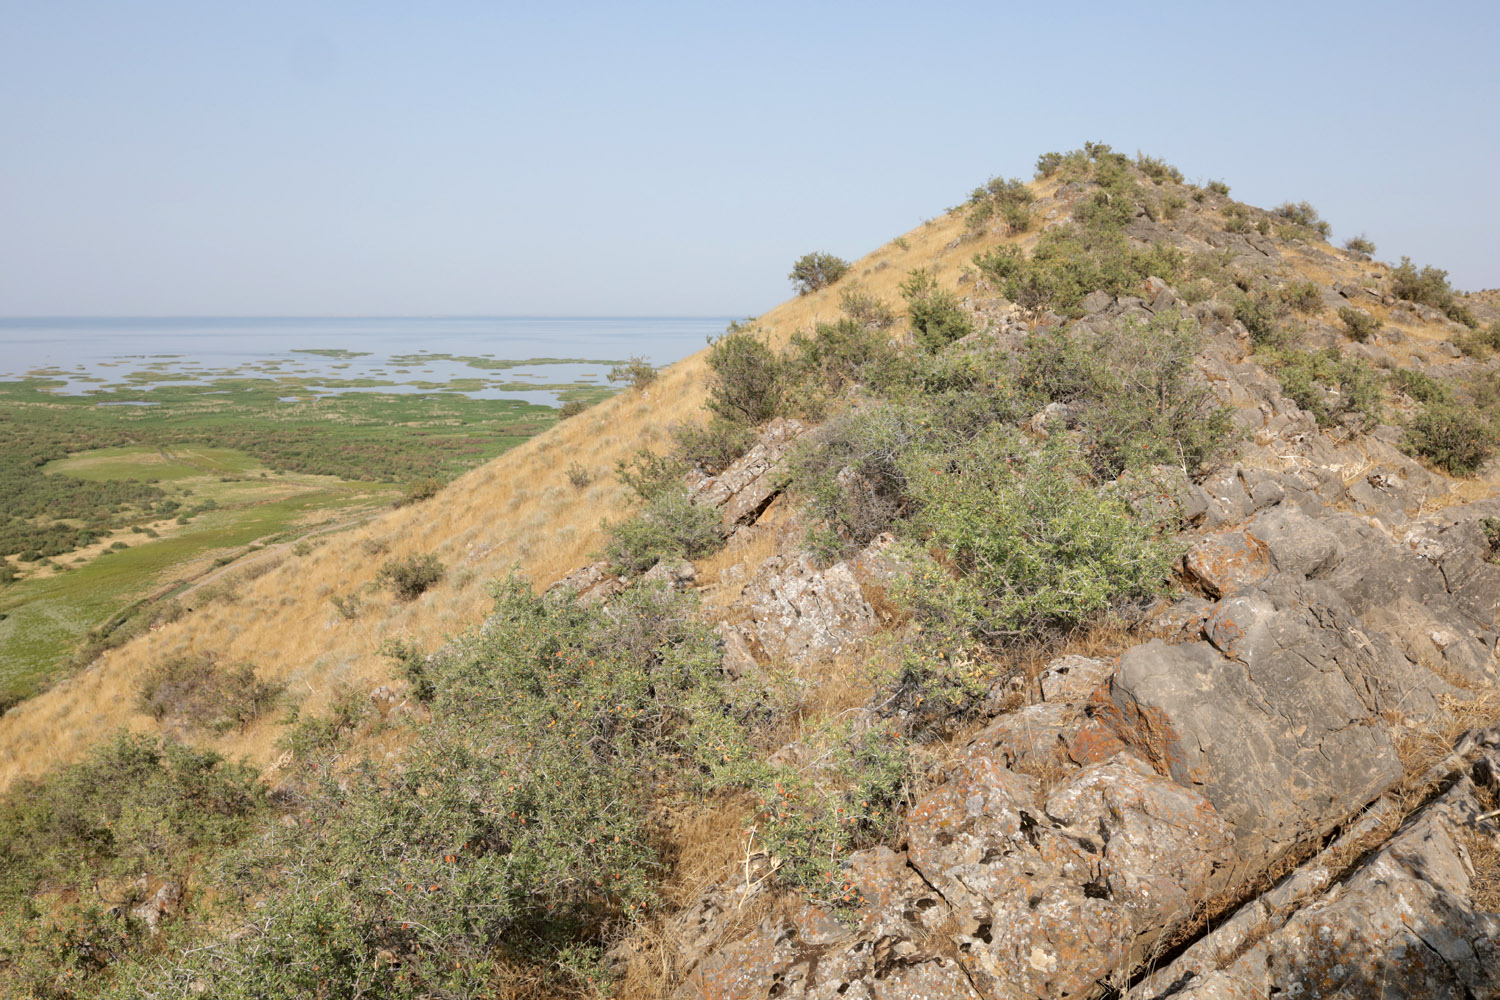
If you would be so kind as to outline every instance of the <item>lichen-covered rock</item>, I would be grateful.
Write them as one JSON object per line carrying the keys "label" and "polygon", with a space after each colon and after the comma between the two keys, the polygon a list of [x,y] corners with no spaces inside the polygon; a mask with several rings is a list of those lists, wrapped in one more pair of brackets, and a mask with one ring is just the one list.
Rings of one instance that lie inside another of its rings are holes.
{"label": "lichen-covered rock", "polygon": [[737,628],[769,659],[791,662],[805,662],[836,654],[873,632],[879,622],[847,563],[841,562],[820,571],[807,553],[790,559],[775,555],[765,562],[746,586],[735,608],[744,618]]}
{"label": "lichen-covered rock", "polygon": [[1227,532],[1206,537],[1193,546],[1184,558],[1184,570],[1189,577],[1199,582],[1211,596],[1220,597],[1245,589],[1264,580],[1271,573],[1271,565],[1265,543],[1245,532]]}
{"label": "lichen-covered rock", "polygon": [[692,968],[674,996],[680,1000],[761,1000],[768,997],[808,1000],[854,997],[869,1000],[982,1000],[945,944],[942,929],[949,907],[908,867],[905,856],[883,847],[856,853],[846,866],[846,878],[864,902],[847,924],[819,906],[800,902],[766,919],[745,936],[721,946],[716,938],[724,922],[718,902],[709,904],[708,918],[694,923],[688,933],[695,934]]}
{"label": "lichen-covered rock", "polygon": [[1107,680],[1113,668],[1107,661],[1075,655],[1067,655],[1051,661],[1037,680],[1043,700],[1049,702],[1084,703],[1096,689]]}
{"label": "lichen-covered rock", "polygon": [[1204,793],[1235,833],[1236,873],[1257,871],[1307,835],[1324,832],[1398,781],[1402,772],[1389,734],[1357,694],[1338,665],[1297,642],[1285,647],[1277,646],[1275,628],[1265,629],[1266,648],[1244,661],[1227,659],[1206,642],[1169,646],[1157,639],[1124,653],[1106,695],[1094,703],[1094,714],[1165,774]]}
{"label": "lichen-covered rock", "polygon": [[1266,995],[1293,996],[1321,1000],[1337,997],[1492,997],[1500,995],[1500,915],[1476,909],[1470,890],[1473,870],[1462,838],[1480,811],[1472,785],[1465,778],[1419,814],[1344,883],[1328,891],[1322,899],[1302,909],[1225,971]]}
{"label": "lichen-covered rock", "polygon": [[962,763],[945,783],[914,805],[909,822],[910,861],[952,907],[960,958],[981,995],[998,999],[1083,995],[1126,961],[1136,932],[1129,911],[1105,892],[1087,889],[1097,877],[1099,856],[1055,829],[1037,800],[1035,781],[1007,770],[991,759],[979,758]]}
{"label": "lichen-covered rock", "polygon": [[1191,915],[1195,906],[1219,885],[1233,858],[1233,838],[1226,824],[1203,795],[1159,776],[1141,762],[1124,754],[1085,771],[1048,797],[1045,808],[1047,815],[1082,835],[1097,834],[1102,842],[1101,874],[1110,897],[1131,910],[1139,948]]}
{"label": "lichen-covered rock", "polygon": [[765,426],[756,443],[742,456],[716,476],[702,478],[689,486],[689,495],[694,503],[723,509],[723,529],[726,534],[738,525],[752,522],[785,486],[781,464],[790,446],[807,429],[799,420],[777,417]]}

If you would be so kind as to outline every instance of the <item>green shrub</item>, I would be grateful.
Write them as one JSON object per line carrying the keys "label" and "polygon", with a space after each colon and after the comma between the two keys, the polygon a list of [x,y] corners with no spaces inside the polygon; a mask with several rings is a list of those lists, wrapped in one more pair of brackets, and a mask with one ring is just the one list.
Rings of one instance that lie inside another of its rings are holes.
{"label": "green shrub", "polygon": [[442,579],[446,569],[434,554],[429,553],[420,556],[416,555],[403,559],[390,560],[383,564],[377,573],[376,580],[391,590],[399,600],[406,602],[414,600]]}
{"label": "green shrub", "polygon": [[1474,474],[1493,455],[1497,436],[1493,422],[1472,408],[1445,401],[1427,403],[1407,428],[1407,443],[1410,448],[1454,476],[1466,477]]}
{"label": "green shrub", "polygon": [[1082,316],[1081,300],[1096,289],[1116,296],[1137,294],[1146,277],[1156,276],[1172,284],[1188,259],[1180,250],[1165,244],[1152,244],[1142,248],[1132,248],[1123,233],[1095,220],[1095,225],[1103,228],[1087,229],[1080,226],[1060,226],[1042,233],[1030,259],[1016,246],[1001,247],[975,259],[976,265],[996,282],[1006,297],[1030,313],[1037,314],[1051,309],[1065,316]]}
{"label": "green shrub", "polygon": [[94,995],[100,971],[145,953],[148,939],[144,923],[127,912],[144,897],[138,888],[108,889],[145,873],[181,884],[205,851],[220,850],[241,840],[266,802],[264,789],[250,766],[228,764],[219,754],[120,732],[94,748],[85,760],[13,785],[0,803],[0,968],[5,974],[7,995],[59,997]]}
{"label": "green shrub", "polygon": [[221,733],[233,728],[243,729],[275,704],[283,690],[281,686],[257,679],[250,663],[222,670],[210,654],[172,656],[149,669],[142,678],[136,706],[157,721],[195,729],[205,729]]}
{"label": "green shrub", "polygon": [[[841,396],[851,385],[866,383],[896,361],[896,350],[886,332],[843,318],[835,323],[819,323],[810,335],[800,331],[792,337],[784,364],[789,381],[796,386],[797,411],[819,418],[827,400]],[[966,324],[968,319],[950,295],[953,315],[942,313],[943,306],[933,296],[941,293],[929,292],[927,298],[912,307],[914,330],[919,312],[930,336],[937,338],[947,335],[942,324]]]}
{"label": "green shrub", "polygon": [[1482,329],[1476,329],[1471,332],[1456,339],[1455,344],[1466,354],[1472,356],[1490,354],[1500,350],[1500,320]]}
{"label": "green shrub", "polygon": [[848,262],[831,254],[819,252],[813,252],[805,255],[796,262],[788,277],[797,286],[799,294],[805,295],[828,286],[836,282],[848,272],[850,266]]}
{"label": "green shrub", "polygon": [[580,463],[575,461],[570,463],[566,471],[568,480],[575,490],[581,490],[588,486],[593,480],[593,475]]}
{"label": "green shrub", "polygon": [[[505,995],[504,969],[521,972],[534,996],[608,992],[601,954],[626,928],[656,912],[658,882],[667,870],[652,823],[665,803],[745,778],[747,760],[738,707],[723,686],[715,637],[693,605],[672,592],[633,589],[604,608],[536,596],[527,580],[513,578],[495,587],[495,610],[485,624],[425,661],[431,719],[411,722],[399,769],[381,768],[352,749],[347,736],[360,723],[345,711],[302,745],[322,745],[288,784],[295,822],[277,825],[200,876],[218,892],[221,917],[203,927],[195,947],[173,947],[121,974],[121,996],[155,995],[189,982],[205,996],[234,998],[351,997],[471,997]],[[333,753],[343,758],[336,770],[324,765]]]}
{"label": "green shrub", "polygon": [[1225,219],[1224,228],[1226,232],[1240,234],[1249,232],[1253,226],[1246,207],[1238,202],[1229,204],[1223,211]]}
{"label": "green shrub", "polygon": [[753,426],[770,420],[781,412],[784,400],[784,365],[776,353],[749,329],[733,323],[726,333],[712,341],[707,360],[709,368],[709,396],[705,405],[713,413],[726,420]]}
{"label": "green shrub", "polygon": [[1286,308],[1284,301],[1265,294],[1246,294],[1237,298],[1234,303],[1234,317],[1245,326],[1250,335],[1252,344],[1257,347],[1278,346],[1288,338],[1281,324]]}
{"label": "green shrub", "polygon": [[865,545],[881,533],[892,528],[908,509],[903,459],[922,439],[917,415],[901,407],[886,404],[847,410],[837,415],[797,447],[791,460],[793,489],[812,522],[807,543],[822,557],[833,560]]}
{"label": "green shrub", "polygon": [[1447,272],[1429,265],[1418,270],[1408,257],[1402,256],[1400,265],[1392,269],[1390,284],[1390,292],[1397,297],[1440,310],[1451,319],[1471,327],[1476,326],[1477,322],[1467,308],[1456,298],[1455,293],[1448,281]]}
{"label": "green shrub", "polygon": [[840,298],[840,307],[847,317],[860,325],[877,329],[886,329],[893,325],[896,319],[894,311],[886,302],[857,287],[851,287],[842,292]]}
{"label": "green shrub", "polygon": [[1215,401],[1207,387],[1194,377],[1193,361],[1202,342],[1196,322],[1177,313],[1166,313],[1145,324],[1129,321],[1103,334],[1050,332],[1031,337],[1017,355],[1015,385],[1037,407],[1053,402],[1068,405],[1092,471],[1103,479],[1114,479],[1127,469],[1162,464],[1181,466],[1189,476],[1200,476],[1228,446],[1233,434],[1229,411]]}
{"label": "green shrub", "polygon": [[901,293],[907,302],[912,331],[919,345],[932,354],[974,331],[972,321],[953,292],[939,288],[932,272],[920,269],[911,271],[900,287]]}
{"label": "green shrub", "polygon": [[1234,437],[1231,411],[1217,402],[1206,384],[1196,376],[1194,362],[1202,343],[1197,323],[1188,317],[1166,312],[1145,325],[1132,321],[1092,339],[1091,349],[1104,373],[1094,396],[1078,415],[1087,459],[1096,476],[1111,480],[1128,469],[1160,465],[1177,466],[1190,477],[1201,477],[1229,447]]}
{"label": "green shrub", "polygon": [[1266,360],[1275,371],[1285,394],[1296,402],[1298,406],[1312,413],[1320,426],[1329,427],[1349,417],[1356,429],[1363,430],[1379,423],[1382,415],[1380,380],[1369,364],[1352,357],[1344,358],[1333,347],[1313,352],[1290,349],[1277,350],[1268,354]]}
{"label": "green shrub", "polygon": [[1285,202],[1273,209],[1273,214],[1285,220],[1295,227],[1311,230],[1326,238],[1332,229],[1327,222],[1321,219],[1317,211],[1310,203],[1304,201],[1297,203]]}
{"label": "green shrub", "polygon": [[429,667],[429,659],[417,645],[397,639],[386,639],[377,651],[393,662],[400,677],[408,682],[410,696],[424,704],[432,701],[436,690]]}
{"label": "green shrub", "polygon": [[934,563],[921,563],[899,592],[916,617],[955,643],[1017,640],[1044,630],[1075,627],[1116,602],[1156,592],[1168,579],[1171,555],[1149,522],[1137,518],[1112,486],[1092,488],[1087,467],[1065,440],[1054,438],[1038,452],[1012,433],[998,427],[953,453],[913,455],[904,465],[917,506],[910,533],[927,547],[941,550],[947,570]]}
{"label": "green shrub", "polygon": [[1344,244],[1345,248],[1355,253],[1370,257],[1376,252],[1376,245],[1363,234],[1348,238]]}
{"label": "green shrub", "polygon": [[672,455],[686,466],[694,467],[708,474],[716,474],[739,458],[752,446],[756,439],[754,431],[743,424],[715,416],[703,425],[692,424],[678,426],[672,430],[673,443]]}
{"label": "green shrub", "polygon": [[590,408],[590,403],[577,399],[565,401],[558,410],[558,415],[559,419],[568,419],[578,415]]}
{"label": "green shrub", "polygon": [[1035,165],[1035,176],[1039,179],[1049,178],[1058,172],[1064,162],[1064,154],[1055,151],[1042,153],[1038,158]]}
{"label": "green shrub", "polygon": [[643,390],[655,381],[659,374],[658,370],[642,356],[632,356],[626,363],[612,367],[607,376],[612,383],[628,383],[632,389]]}
{"label": "green shrub", "polygon": [[662,559],[697,558],[716,550],[722,543],[719,511],[693,503],[679,490],[661,492],[633,517],[604,525],[608,537],[602,555],[618,573],[633,574],[644,572]]}
{"label": "green shrub", "polygon": [[1348,335],[1352,340],[1362,343],[1368,341],[1381,327],[1379,321],[1367,312],[1350,307],[1340,307],[1338,311],[1338,317],[1343,324]]}
{"label": "green shrub", "polygon": [[1447,403],[1453,401],[1453,393],[1449,386],[1435,379],[1419,369],[1405,368],[1398,368],[1391,373],[1390,379],[1393,387],[1419,403]]}
{"label": "green shrub", "polygon": [[343,620],[350,621],[357,620],[363,612],[363,602],[359,595],[357,593],[346,595],[333,594],[328,598],[336,611]]}
{"label": "green shrub", "polygon": [[687,462],[677,454],[658,454],[647,448],[640,448],[630,458],[618,460],[615,471],[620,481],[644,500],[650,501],[667,492],[680,492],[683,486],[683,478],[688,470]]}
{"label": "green shrub", "polygon": [[996,177],[972,192],[967,203],[968,209],[967,222],[970,227],[981,227],[997,215],[1005,219],[1009,233],[1021,233],[1030,228],[1031,218],[1028,207],[1034,200],[1034,195],[1026,184],[1018,179],[1008,179]]}
{"label": "green shrub", "polygon": [[445,486],[444,480],[434,477],[426,477],[408,482],[403,489],[402,495],[394,501],[394,506],[400,507],[424,501],[433,497]]}
{"label": "green shrub", "polygon": [[758,807],[754,819],[759,848],[778,861],[776,882],[836,911],[856,909],[862,900],[855,885],[848,881],[844,863],[851,852],[882,843],[896,843],[901,835],[902,807],[915,780],[908,744],[890,723],[883,723],[856,733],[847,724],[821,728],[802,739],[812,766],[761,767],[750,788]]}
{"label": "green shrub", "polygon": [[1500,560],[1500,518],[1490,517],[1481,518],[1480,526],[1485,538],[1489,551],[1486,556],[1486,561],[1493,563]]}
{"label": "green shrub", "polygon": [[1299,313],[1310,315],[1322,311],[1322,288],[1315,282],[1304,280],[1291,282],[1279,289],[1279,296],[1288,308]]}
{"label": "green shrub", "polygon": [[1182,183],[1183,176],[1180,170],[1160,159],[1142,154],[1138,151],[1136,165],[1154,184],[1159,185],[1169,181],[1175,183]]}
{"label": "green shrub", "polygon": [[1153,221],[1174,220],[1187,203],[1186,199],[1178,193],[1170,192],[1157,199],[1147,203],[1148,214]]}
{"label": "green shrub", "polygon": [[1230,186],[1226,183],[1220,180],[1210,180],[1205,187],[1210,191],[1221,196],[1228,196],[1230,192]]}

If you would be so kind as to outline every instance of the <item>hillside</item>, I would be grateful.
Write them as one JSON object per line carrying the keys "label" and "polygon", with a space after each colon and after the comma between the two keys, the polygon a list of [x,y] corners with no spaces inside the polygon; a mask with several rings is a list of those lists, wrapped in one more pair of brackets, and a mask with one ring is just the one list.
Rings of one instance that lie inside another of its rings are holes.
{"label": "hillside", "polygon": [[1377,263],[1364,241],[1340,249],[1306,202],[1262,210],[1234,201],[1223,183],[1189,184],[1170,165],[1096,146],[1040,157],[1033,182],[993,180],[953,208],[630,390],[571,417],[420,502],[239,569],[196,594],[191,610],[0,717],[1,996],[215,996],[1048,997],[1483,996],[1500,994],[1500,462],[1500,310],[1491,293],[1460,295],[1436,269]]}

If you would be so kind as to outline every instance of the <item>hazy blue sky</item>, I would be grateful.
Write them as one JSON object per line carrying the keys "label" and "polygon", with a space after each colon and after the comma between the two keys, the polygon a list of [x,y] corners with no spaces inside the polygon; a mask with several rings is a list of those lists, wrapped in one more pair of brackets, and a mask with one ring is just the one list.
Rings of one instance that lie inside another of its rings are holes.
{"label": "hazy blue sky", "polygon": [[1500,17],[1495,3],[1012,4],[998,3],[432,3],[3,0],[0,4],[0,314],[755,314],[787,296],[790,261],[811,248],[855,257],[954,204],[992,174],[1029,176],[1037,153],[1098,140],[1168,158],[1192,179],[1225,178],[1237,197],[1265,207],[1287,199],[1313,201],[1341,238],[1365,231],[1386,260],[1406,255],[1447,269],[1462,288],[1499,287]]}

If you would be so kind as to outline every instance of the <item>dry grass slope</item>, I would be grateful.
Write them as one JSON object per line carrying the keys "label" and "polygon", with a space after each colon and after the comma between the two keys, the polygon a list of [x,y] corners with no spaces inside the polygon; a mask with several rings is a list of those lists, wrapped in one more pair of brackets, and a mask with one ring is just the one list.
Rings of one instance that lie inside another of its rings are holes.
{"label": "dry grass slope", "polygon": [[[642,446],[664,441],[671,424],[697,420],[705,394],[705,351],[674,364],[644,392],[625,392],[558,426],[460,478],[430,501],[386,513],[358,529],[337,536],[242,587],[236,599],[209,602],[181,620],[109,653],[83,672],[7,713],[0,721],[0,787],[76,759],[116,727],[148,732],[157,724],[134,707],[141,678],[151,666],[171,656],[213,652],[223,664],[253,663],[260,678],[283,683],[305,711],[317,711],[344,690],[368,690],[388,679],[388,663],[376,650],[391,637],[430,649],[481,620],[491,607],[486,583],[517,565],[541,587],[588,561],[602,543],[601,521],[627,514],[631,496],[613,477],[614,465]],[[758,319],[758,326],[779,346],[799,330],[839,316],[839,294],[852,283],[900,308],[899,284],[912,268],[934,268],[944,286],[951,287],[977,251],[994,241],[965,240],[962,213],[951,213],[922,225],[854,263],[848,277],[833,287],[786,301]],[[364,596],[365,611],[353,621],[342,618],[328,598],[364,592],[384,560],[432,552],[449,568],[444,581],[408,605],[395,602],[385,591]],[[274,765],[280,725],[271,718],[215,742],[219,750],[267,768]],[[575,461],[595,475],[582,490],[570,485],[567,470]]]}

